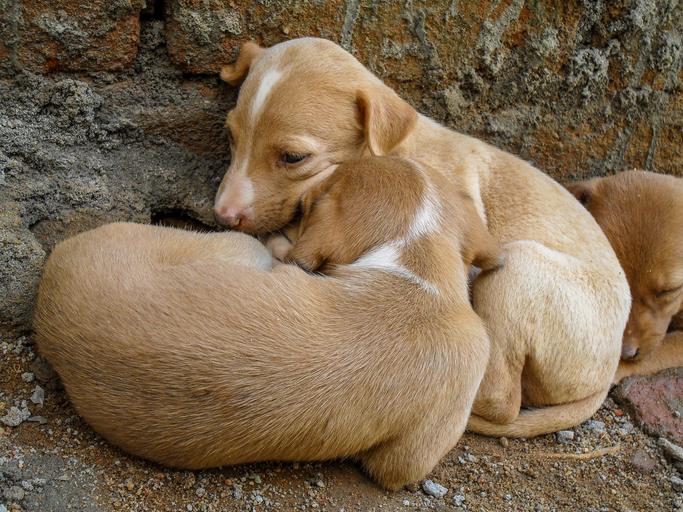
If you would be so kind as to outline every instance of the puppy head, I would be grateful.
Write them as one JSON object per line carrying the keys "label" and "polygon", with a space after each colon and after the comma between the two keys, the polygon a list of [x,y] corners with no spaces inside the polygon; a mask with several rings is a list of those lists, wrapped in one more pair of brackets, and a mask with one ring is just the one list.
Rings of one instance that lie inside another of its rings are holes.
{"label": "puppy head", "polygon": [[330,177],[307,191],[302,200],[303,217],[299,229],[299,234],[287,258],[312,271],[324,271],[332,265],[352,263],[369,251],[386,243],[406,236],[412,219],[419,207],[425,186],[418,171],[410,162],[397,158],[366,158],[342,164]]}
{"label": "puppy head", "polygon": [[612,245],[629,282],[633,301],[629,319],[624,334],[622,349],[622,359],[631,359],[646,356],[662,342],[673,315],[680,311],[683,298],[683,182],[678,178],[640,171],[630,171],[611,176],[573,184],[567,187],[593,215]]}
{"label": "puppy head", "polygon": [[279,229],[292,219],[304,194],[331,174],[341,162],[358,158],[364,154],[386,155],[410,133],[417,120],[416,111],[369,72],[353,57],[334,43],[320,39],[305,38],[282,43],[267,49],[260,48],[252,44],[246,45],[234,65],[224,68],[220,76],[234,84],[244,79],[235,108],[228,113],[226,125],[230,132],[231,164],[219,188],[215,202],[215,215],[219,223],[251,233],[262,233]]}

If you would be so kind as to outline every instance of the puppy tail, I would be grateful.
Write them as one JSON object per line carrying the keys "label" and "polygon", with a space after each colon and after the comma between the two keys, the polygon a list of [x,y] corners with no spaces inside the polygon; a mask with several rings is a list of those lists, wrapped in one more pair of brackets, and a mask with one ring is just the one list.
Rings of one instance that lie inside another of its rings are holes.
{"label": "puppy tail", "polygon": [[468,421],[467,429],[471,432],[492,437],[528,438],[572,428],[589,419],[601,406],[607,395],[609,388],[577,401],[559,405],[527,410],[522,410],[515,420],[506,424],[500,424],[494,423],[473,414]]}

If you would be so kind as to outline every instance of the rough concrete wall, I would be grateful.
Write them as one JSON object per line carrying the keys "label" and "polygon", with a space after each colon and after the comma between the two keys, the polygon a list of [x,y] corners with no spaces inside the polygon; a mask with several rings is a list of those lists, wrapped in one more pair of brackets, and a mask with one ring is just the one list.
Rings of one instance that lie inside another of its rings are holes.
{"label": "rough concrete wall", "polygon": [[441,1],[169,0],[143,3],[137,0],[78,2],[71,0],[0,0],[0,324],[4,329],[27,328],[35,286],[46,252],[55,241],[90,227],[116,219],[149,222],[155,214],[176,210],[210,223],[212,195],[229,159],[222,124],[224,112],[234,103],[237,91],[219,82],[214,73],[233,58],[240,43],[251,38],[268,45],[293,37],[309,35],[329,38],[342,44],[422,111],[455,128],[525,157],[556,178],[569,179],[637,167],[681,175],[683,171],[683,73],[682,69],[683,5],[678,0],[584,1],[555,2],[550,0]]}

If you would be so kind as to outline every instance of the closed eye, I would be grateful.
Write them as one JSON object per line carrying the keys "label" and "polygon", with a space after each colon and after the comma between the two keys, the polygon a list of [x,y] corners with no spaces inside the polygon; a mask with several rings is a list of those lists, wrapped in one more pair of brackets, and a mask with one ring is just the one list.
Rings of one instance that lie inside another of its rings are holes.
{"label": "closed eye", "polygon": [[283,152],[280,157],[280,162],[285,165],[294,165],[298,164],[302,162],[310,156],[309,154],[292,152]]}
{"label": "closed eye", "polygon": [[666,289],[656,292],[655,296],[658,298],[667,298],[671,297],[677,293],[678,292],[680,292],[683,287],[683,285],[679,285],[679,286]]}

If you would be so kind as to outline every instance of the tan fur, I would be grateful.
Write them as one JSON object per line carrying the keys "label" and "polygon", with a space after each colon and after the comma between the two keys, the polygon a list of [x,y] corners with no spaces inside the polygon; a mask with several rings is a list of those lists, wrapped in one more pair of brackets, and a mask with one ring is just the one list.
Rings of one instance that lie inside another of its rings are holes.
{"label": "tan fur", "polygon": [[[474,309],[485,320],[493,344],[487,372],[474,406],[472,429],[483,434],[530,436],[572,426],[590,417],[607,393],[618,364],[621,338],[630,306],[628,284],[609,243],[591,216],[558,184],[518,158],[472,138],[450,130],[421,115],[408,115],[409,104],[396,100],[396,94],[345,51],[329,41],[308,38],[290,41],[264,50],[254,61],[241,89],[236,107],[228,115],[228,124],[238,142],[233,149],[234,162],[223,181],[216,200],[217,212],[240,202],[239,187],[249,184],[252,195],[239,206],[243,215],[236,227],[247,232],[262,233],[279,229],[291,221],[306,192],[335,170],[338,163],[370,153],[400,155],[442,172],[445,179],[463,183],[465,195],[471,197],[482,222],[505,247],[506,263],[502,270],[480,276],[473,284]],[[272,70],[278,70],[278,81],[268,88],[268,97],[257,117],[249,117],[258,91]],[[299,163],[283,163],[287,154],[307,155]],[[522,404],[538,408],[519,411]]]}
{"label": "tan fur", "polygon": [[612,176],[566,185],[592,214],[607,236],[627,276],[633,301],[629,319],[624,332],[622,346],[622,359],[616,380],[633,373],[652,373],[665,368],[683,366],[683,343],[672,341],[680,338],[680,333],[666,334],[674,318],[683,310],[683,181],[679,178],[641,171],[629,171]]}
{"label": "tan fur", "polygon": [[[451,202],[417,238],[405,232],[405,223],[386,223],[362,242],[371,250],[386,243],[396,243],[400,269],[335,264],[332,278],[309,274],[293,265],[271,266],[269,254],[259,242],[242,234],[197,234],[173,229],[131,224],[111,224],[59,243],[48,260],[39,289],[34,325],[39,350],[55,367],[77,411],[104,437],[133,454],[171,466],[201,468],[266,460],[316,460],[355,456],[379,484],[392,490],[425,476],[461,436],[488,359],[489,342],[484,326],[469,304],[463,253],[473,209],[463,202]],[[387,219],[394,215],[411,222],[426,194],[431,172],[399,159],[387,158],[348,163],[338,169],[334,180],[313,200],[298,247],[323,244],[326,233],[316,230],[319,209],[334,208],[334,202],[351,197],[359,219]],[[368,192],[359,203],[356,177],[360,177]],[[406,274],[430,280],[432,291]],[[495,257],[494,242],[481,249]],[[445,199],[438,191],[433,199],[440,205]],[[442,190],[458,193],[455,184]],[[470,246],[468,252],[479,253],[479,247]]]}

